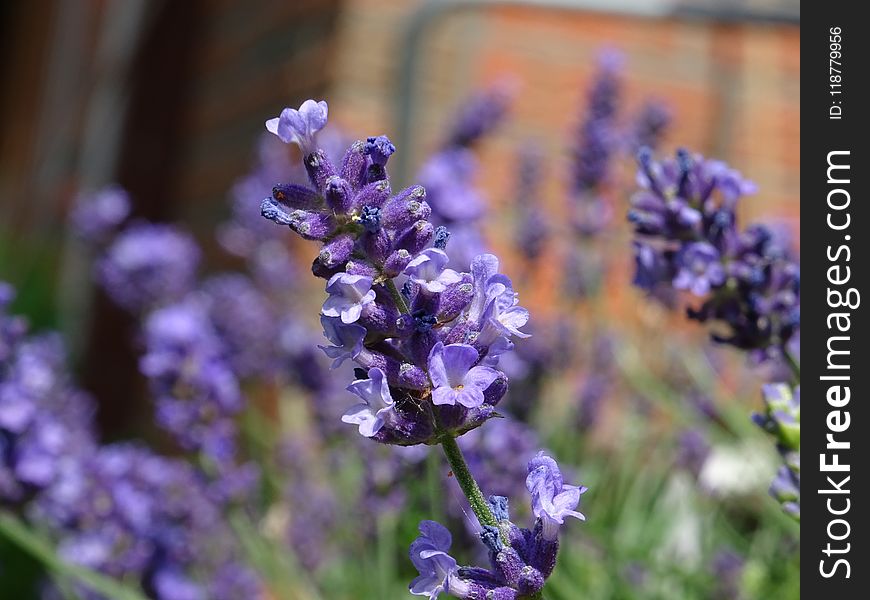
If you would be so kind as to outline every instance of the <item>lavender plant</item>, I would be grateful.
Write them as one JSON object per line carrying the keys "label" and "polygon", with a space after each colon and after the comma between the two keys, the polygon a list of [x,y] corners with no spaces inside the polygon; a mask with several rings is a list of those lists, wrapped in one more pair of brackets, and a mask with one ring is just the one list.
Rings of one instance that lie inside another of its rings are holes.
{"label": "lavender plant", "polygon": [[357,427],[362,436],[390,445],[441,445],[454,475],[482,527],[481,538],[490,550],[494,571],[458,570],[447,553],[450,538],[442,526],[424,521],[422,535],[411,547],[411,558],[422,574],[411,586],[412,593],[436,598],[442,591],[464,599],[486,594],[501,598],[538,598],[555,561],[558,527],[566,516],[583,517],[574,511],[583,489],[565,485],[553,459],[541,455],[530,463],[529,487],[537,520],[534,531],[523,532],[509,522],[505,499],[486,499],[469,468],[455,439],[497,415],[495,408],[507,389],[507,376],[498,369],[499,357],[513,348],[512,338],[528,337],[521,329],[528,322],[529,312],[520,306],[509,278],[499,272],[499,260],[489,253],[473,257],[468,274],[448,268],[447,235],[428,220],[431,214],[423,186],[411,186],[392,194],[386,165],[395,148],[384,135],[353,143],[337,167],[317,145],[316,135],[327,123],[327,103],[308,100],[297,110],[288,108],[265,125],[284,142],[299,144],[311,187],[279,183],[261,205],[263,216],[323,245],[312,267],[313,274],[328,281],[320,320],[329,344],[321,347],[336,367],[350,359],[358,365],[357,378],[347,389],[361,400],[344,414],[342,420]]}
{"label": "lavender plant", "polygon": [[632,199],[633,207],[628,216],[635,229],[636,285],[651,292],[662,286],[686,292],[703,300],[699,308],[687,308],[688,318],[704,323],[712,321],[725,330],[712,332],[714,342],[730,345],[748,353],[756,361],[782,361],[791,368],[792,376],[788,385],[765,388],[766,415],[755,418],[759,425],[774,435],[785,463],[770,491],[789,514],[799,519],[799,365],[792,352],[792,342],[798,339],[800,320],[800,268],[777,243],[771,232],[762,225],[752,225],[741,231],[738,227],[736,208],[741,197],[755,192],[755,186],[725,164],[679,150],[674,160],[655,162],[647,149],[639,154],[638,191]]}

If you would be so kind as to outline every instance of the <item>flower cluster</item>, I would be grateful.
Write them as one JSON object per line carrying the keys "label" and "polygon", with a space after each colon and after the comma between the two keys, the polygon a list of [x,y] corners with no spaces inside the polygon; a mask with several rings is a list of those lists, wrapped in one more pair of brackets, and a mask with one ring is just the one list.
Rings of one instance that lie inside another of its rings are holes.
{"label": "flower cluster", "polygon": [[181,298],[194,287],[196,273],[200,257],[199,248],[189,235],[169,225],[145,223],[138,223],[128,227],[116,237],[97,266],[99,278],[105,290],[114,302],[132,312],[142,312]]}
{"label": "flower cluster", "polygon": [[[260,585],[256,575],[239,562],[232,533],[225,522],[219,505],[210,498],[206,485],[193,468],[184,461],[164,458],[136,445],[118,444],[103,447],[89,458],[63,473],[55,484],[40,498],[34,509],[58,539],[58,553],[64,559],[121,580],[136,581],[149,596],[159,600],[190,600],[258,598]],[[103,598],[90,592],[82,585],[78,595],[84,598]]]}
{"label": "flower cluster", "polygon": [[91,427],[92,408],[90,400],[84,393],[73,387],[64,363],[66,358],[59,337],[53,335],[27,336],[27,326],[23,319],[5,313],[14,293],[10,285],[0,282],[0,504],[21,504],[54,482],[58,475],[93,451],[95,443]]}
{"label": "flower cluster", "polygon": [[758,426],[776,438],[777,447],[784,463],[779,469],[770,490],[771,495],[782,504],[784,511],[796,519],[800,521],[800,385],[793,389],[785,384],[766,384],[762,390],[766,412],[753,414],[753,419]]}
{"label": "flower cluster", "polygon": [[674,160],[655,162],[648,151],[641,152],[638,179],[641,188],[632,199],[633,210],[628,214],[637,235],[635,285],[651,291],[662,285],[684,290],[705,300],[700,308],[688,310],[689,317],[701,322],[716,321],[728,327],[729,333],[713,333],[714,340],[751,352],[759,359],[781,357],[799,328],[800,314],[799,291],[800,281],[799,268],[779,246],[771,232],[762,225],[753,225],[740,232],[737,225],[736,208],[740,197],[755,192],[755,186],[725,164],[680,150]]}
{"label": "flower cluster", "polygon": [[565,484],[561,473],[554,459],[541,452],[529,462],[526,486],[531,496],[532,511],[536,518],[532,529],[521,528],[510,521],[507,497],[491,496],[489,502],[498,526],[484,526],[479,537],[488,549],[490,568],[474,567],[460,567],[449,553],[452,542],[451,536],[446,528],[434,521],[423,521],[420,525],[420,535],[410,546],[410,558],[420,574],[410,585],[411,594],[426,596],[433,600],[443,593],[462,599],[477,599],[518,600],[539,598],[545,582],[554,569],[559,545],[558,537],[559,529],[568,517],[585,520],[584,515],[575,510],[586,488]]}
{"label": "flower cluster", "polygon": [[307,151],[304,160],[312,188],[289,183],[276,185],[271,196],[262,202],[262,215],[324,245],[313,265],[313,274],[325,278],[328,296],[321,311],[321,322],[329,344],[322,347],[337,367],[349,358],[359,365],[358,378],[347,388],[361,400],[344,415],[345,422],[357,425],[361,434],[384,443],[405,445],[437,443],[442,434],[457,435],[478,426],[494,414],[494,408],[507,389],[507,377],[497,368],[499,356],[512,348],[511,338],[528,336],[519,329],[528,321],[528,312],[519,306],[509,278],[498,272],[498,258],[486,254],[475,257],[467,274],[448,268],[447,231],[433,227],[424,187],[414,185],[392,194],[386,165],[395,148],[384,135],[352,144],[337,168],[312,139],[325,120],[325,108],[320,104],[305,104],[297,111],[286,109],[280,118],[318,109],[323,114],[305,117],[316,125],[297,128],[289,117],[286,125],[294,130],[286,136]]}
{"label": "flower cluster", "polygon": [[618,132],[616,121],[621,88],[620,74],[622,55],[613,51],[604,51],[599,58],[598,70],[589,92],[572,157],[573,171],[571,175],[570,195],[573,204],[572,209],[573,224],[580,235],[594,235],[602,230],[610,219],[611,209],[602,192],[602,188],[607,182],[610,175],[612,155],[617,148]]}

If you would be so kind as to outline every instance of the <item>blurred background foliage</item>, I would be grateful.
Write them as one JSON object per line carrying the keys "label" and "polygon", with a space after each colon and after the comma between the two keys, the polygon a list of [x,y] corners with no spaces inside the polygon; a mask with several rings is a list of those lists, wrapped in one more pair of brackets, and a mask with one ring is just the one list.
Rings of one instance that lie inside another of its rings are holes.
{"label": "blurred background foliage", "polygon": [[[462,100],[477,89],[506,80],[516,89],[505,124],[475,148],[481,165],[475,183],[488,202],[485,236],[544,332],[564,315],[576,349],[569,364],[532,383],[539,404],[527,407],[520,387],[509,399],[547,447],[590,488],[583,501],[589,522],[570,528],[546,598],[795,598],[799,596],[799,530],[765,494],[777,460],[767,439],[747,418],[760,404],[759,386],[765,377],[735,352],[711,346],[704,331],[676,312],[649,302],[631,285],[630,231],[623,221],[634,168],[628,156],[620,161],[611,191],[615,217],[590,254],[602,278],[580,302],[563,296],[560,278],[572,240],[556,232],[533,263],[520,256],[512,235],[519,218],[514,197],[517,148],[531,142],[539,149],[545,174],[535,204],[557,219],[563,215],[571,147],[599,49],[613,46],[624,53],[624,111],[629,115],[648,97],[659,98],[672,108],[673,120],[661,149],[685,146],[728,162],[758,184],[762,192],[741,206],[743,221],[764,220],[790,234],[794,251],[799,252],[799,16],[796,2],[566,2],[557,9],[529,3],[427,3],[374,0],[123,2],[62,0],[6,3],[0,9],[0,277],[19,289],[12,311],[26,314],[35,329],[60,329],[66,338],[81,385],[96,398],[102,440],[143,438],[171,453],[171,445],[151,426],[151,407],[137,366],[136,324],[92,285],[88,258],[64,229],[76,193],[116,182],[130,190],[135,217],[181,223],[204,246],[208,272],[238,266],[219,249],[212,232],[229,214],[228,191],[251,167],[264,119],[308,97],[329,99],[332,125],[354,137],[387,133],[399,146],[399,183],[410,183]],[[354,504],[367,457],[347,454],[337,466],[325,450],[303,458],[337,490],[336,518],[327,559],[310,569],[260,531],[251,531],[246,548],[273,576],[275,598],[403,598],[413,573],[405,553],[419,520],[444,513],[443,498],[457,495],[437,460],[416,464],[400,484],[408,495],[402,512],[381,511],[373,524]],[[250,389],[256,407],[244,422],[252,457],[308,419],[302,390]],[[0,598],[26,598],[41,569],[0,540]],[[704,475],[681,464],[689,431],[699,431],[718,462],[716,473]],[[596,375],[607,378],[595,423],[583,423],[580,396]],[[314,277],[300,277],[300,293],[315,307],[323,293]],[[312,248],[294,245],[304,272]],[[283,518],[279,510],[257,525],[262,531]],[[706,418],[698,406],[716,406],[717,420]],[[316,309],[298,311],[316,327]]]}

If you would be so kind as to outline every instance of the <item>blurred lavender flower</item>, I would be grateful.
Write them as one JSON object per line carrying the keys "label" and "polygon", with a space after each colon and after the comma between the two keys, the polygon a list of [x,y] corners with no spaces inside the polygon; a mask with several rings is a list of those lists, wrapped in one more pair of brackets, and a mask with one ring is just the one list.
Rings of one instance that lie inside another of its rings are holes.
{"label": "blurred lavender flower", "polygon": [[141,359],[140,368],[149,380],[155,399],[158,423],[172,433],[184,448],[202,452],[220,466],[231,463],[235,455],[235,426],[231,419],[243,407],[243,400],[236,377],[226,360],[220,340],[211,325],[204,304],[192,298],[156,311],[149,316],[144,327],[146,353]]}
{"label": "blurred lavender flower", "polygon": [[236,374],[241,377],[256,375],[271,375],[278,367],[277,353],[278,337],[275,327],[276,316],[270,301],[249,278],[241,274],[226,274],[209,278],[201,284],[202,300],[208,313],[211,324],[223,343],[224,354]]}
{"label": "blurred lavender flower", "polygon": [[[212,501],[199,475],[185,462],[163,458],[135,445],[112,445],[103,447],[78,469],[64,473],[63,480],[40,498],[33,510],[59,539],[58,552],[66,560],[101,572],[117,579],[137,581],[155,600],[175,600],[179,598],[239,598],[230,588],[216,589],[227,584],[226,577],[232,572],[239,581],[245,580],[244,597],[259,597],[260,585],[256,576],[238,561],[235,537],[224,521],[220,507]],[[86,598],[98,598],[89,592],[84,592]]]}
{"label": "blurred lavender flower", "polygon": [[90,194],[82,194],[78,196],[70,217],[70,221],[75,233],[85,240],[91,243],[104,243],[115,233],[123,221],[129,216],[131,209],[131,204],[129,196],[125,190],[119,186],[110,186]]}
{"label": "blurred lavender flower", "polygon": [[530,261],[534,261],[541,255],[550,231],[550,224],[547,218],[547,212],[542,200],[540,189],[543,178],[543,162],[540,150],[532,144],[526,143],[521,146],[517,161],[517,179],[515,200],[517,213],[517,220],[515,228],[515,237],[517,245],[525,258]]}
{"label": "blurred lavender flower", "polygon": [[635,118],[633,129],[629,138],[629,150],[634,156],[643,148],[649,148],[654,150],[658,148],[672,120],[673,115],[669,106],[661,100],[648,99],[641,107]]}
{"label": "blurred lavender flower", "polygon": [[12,287],[0,282],[0,504],[19,504],[55,483],[63,472],[70,469],[94,451],[95,441],[91,426],[93,410],[90,399],[73,386],[66,368],[64,348],[59,337],[52,335],[26,337],[26,324],[22,319],[6,314],[6,307],[13,297]]}
{"label": "blurred lavender flower", "polygon": [[578,233],[585,236],[598,234],[611,219],[611,207],[602,194],[603,186],[607,183],[610,172],[610,163],[618,138],[615,120],[620,96],[620,74],[623,55],[610,49],[601,53],[598,59],[597,71],[588,95],[572,156],[573,164],[569,195],[572,202],[572,220]]}
{"label": "blurred lavender flower", "polygon": [[635,283],[649,291],[662,284],[688,290],[705,300],[700,308],[688,310],[689,317],[701,322],[718,321],[730,327],[730,335],[713,334],[713,340],[751,352],[755,359],[781,358],[799,327],[799,267],[773,243],[769,230],[756,224],[741,232],[737,229],[736,206],[742,196],[754,192],[756,187],[726,165],[680,150],[675,160],[656,163],[647,151],[641,153],[638,181],[641,188],[632,199],[633,208],[629,216],[639,240],[635,244],[638,268]]}
{"label": "blurred lavender flower", "polygon": [[505,80],[493,85],[489,88],[477,93],[465,101],[454,117],[452,128],[446,140],[445,147],[468,147],[490,133],[503,122],[511,101],[514,95],[516,86],[513,82]]}
{"label": "blurred lavender flower", "polygon": [[697,478],[700,474],[711,450],[710,444],[704,434],[699,429],[685,429],[678,437],[678,442],[676,461],[677,466],[684,468]]}
{"label": "blurred lavender flower", "polygon": [[128,310],[136,312],[144,311],[179,299],[194,288],[196,272],[200,257],[199,248],[190,236],[169,225],[138,223],[129,227],[116,237],[97,266],[97,274],[102,285],[112,300]]}

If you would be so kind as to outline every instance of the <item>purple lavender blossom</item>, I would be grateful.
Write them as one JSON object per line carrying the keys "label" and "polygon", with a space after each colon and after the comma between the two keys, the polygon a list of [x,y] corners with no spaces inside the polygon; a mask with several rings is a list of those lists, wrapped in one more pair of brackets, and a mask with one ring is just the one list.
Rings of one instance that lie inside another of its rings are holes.
{"label": "purple lavender blossom", "polygon": [[445,251],[435,248],[431,248],[423,251],[410,261],[404,272],[411,281],[430,293],[440,293],[445,291],[449,285],[459,282],[462,278],[457,272],[451,269],[445,268],[450,259]]}
{"label": "purple lavender blossom", "polygon": [[489,133],[502,123],[514,94],[515,85],[509,81],[505,80],[494,85],[465,100],[454,118],[453,126],[446,140],[445,147],[468,147]]}
{"label": "purple lavender blossom", "polygon": [[473,366],[479,361],[479,354],[472,345],[460,344],[451,344],[446,346],[439,341],[433,348],[429,356],[428,368],[434,387],[432,394],[432,402],[436,405],[452,405],[459,404],[472,409],[484,403],[484,392],[500,375],[495,369],[485,366]]}
{"label": "purple lavender blossom", "polygon": [[587,487],[569,485],[565,484],[558,466],[554,460],[542,451],[530,461],[528,469],[529,473],[526,482],[527,488],[532,495],[532,508],[535,516],[539,518],[543,526],[543,536],[545,540],[555,540],[558,532],[559,526],[563,524],[566,517],[573,517],[585,521],[585,516],[581,513],[574,510],[579,503],[581,494],[587,491]]}
{"label": "purple lavender blossom", "polygon": [[608,202],[601,194],[610,174],[610,162],[618,140],[615,120],[620,94],[620,72],[622,60],[622,55],[610,49],[601,53],[598,60],[598,70],[589,92],[583,116],[573,150],[573,169],[570,185],[570,197],[572,201],[572,222],[580,235],[589,236],[598,234],[610,220],[611,210]]}
{"label": "purple lavender blossom", "polygon": [[75,232],[85,240],[94,243],[105,242],[129,215],[131,210],[131,204],[129,196],[125,190],[119,186],[109,186],[91,194],[83,194],[78,197],[70,217],[71,224]]}
{"label": "purple lavender blossom", "polygon": [[366,329],[358,325],[343,323],[340,319],[321,316],[321,321],[324,331],[324,336],[331,342],[332,346],[319,346],[327,356],[333,359],[332,367],[337,368],[347,359],[355,360],[363,351],[363,343],[366,333]]}
{"label": "purple lavender blossom", "polygon": [[655,290],[664,286],[689,290],[703,298],[703,305],[688,310],[689,317],[700,322],[721,321],[730,328],[730,335],[713,334],[713,339],[751,352],[760,359],[782,356],[790,340],[799,331],[799,267],[773,243],[773,237],[765,227],[751,226],[742,232],[737,228],[736,207],[741,197],[755,191],[755,186],[724,164],[679,150],[675,160],[655,162],[648,151],[641,152],[638,180],[641,189],[632,198],[633,210],[628,214],[638,237],[637,246],[638,268],[635,282],[645,289]]}
{"label": "purple lavender blossom", "polygon": [[[95,444],[91,422],[93,411],[90,399],[72,385],[65,364],[64,348],[59,338],[53,335],[25,338],[26,326],[22,320],[5,315],[4,299],[0,298],[0,407],[0,505],[21,503],[37,492],[55,484],[61,474],[93,452]],[[4,293],[11,300],[11,288],[7,287]]]}
{"label": "purple lavender blossom", "polygon": [[698,296],[704,297],[714,288],[721,286],[726,278],[725,269],[722,264],[718,251],[711,244],[703,242],[686,245],[677,259],[679,267],[677,274],[673,281],[674,288],[682,290],[688,290]]}
{"label": "purple lavender blossom", "polygon": [[451,223],[472,221],[481,217],[484,210],[484,202],[472,182],[479,168],[475,156],[470,150],[460,148],[446,150],[431,157],[421,169],[418,178],[427,191],[427,199],[436,217],[449,227]]}
{"label": "purple lavender blossom", "polygon": [[96,267],[100,282],[112,300],[128,310],[138,312],[177,300],[192,289],[201,252],[190,236],[169,225],[139,223],[129,227],[118,236],[107,250],[105,255]]}
{"label": "purple lavender blossom", "polygon": [[[60,485],[54,486],[39,498],[34,508],[36,514],[58,539],[58,552],[65,560],[96,570],[114,578],[135,581],[159,600],[174,600],[178,598],[218,598],[207,591],[209,581],[216,581],[223,573],[247,571],[239,562],[236,538],[224,521],[220,506],[212,500],[202,480],[190,465],[182,461],[163,458],[137,446],[123,444],[103,447],[77,470],[66,472]],[[249,593],[258,594],[261,586],[252,573],[248,572]]]}
{"label": "purple lavender blossom", "polygon": [[448,554],[452,542],[452,538],[448,530],[438,523],[433,521],[422,521],[419,526],[420,535],[412,542],[409,552],[411,560],[420,575],[413,580],[409,588],[412,595],[429,596],[430,600],[434,600],[442,593],[448,591],[450,578],[456,573],[458,567],[455,559]]}
{"label": "purple lavender blossom", "polygon": [[166,307],[151,314],[145,323],[144,334],[147,352],[140,361],[140,368],[149,380],[155,399],[158,423],[172,433],[185,449],[203,451],[220,464],[230,463],[234,450],[235,427],[230,419],[244,406],[237,378],[224,358],[224,349],[210,322],[205,307],[193,298],[184,302]]}
{"label": "purple lavender blossom", "polygon": [[649,99],[643,104],[635,118],[633,129],[630,135],[630,150],[633,156],[643,148],[657,149],[661,143],[662,139],[671,123],[673,117],[671,108],[663,101],[656,99]]}
{"label": "purple lavender blossom", "polygon": [[211,324],[223,343],[225,354],[235,373],[242,377],[272,374],[278,366],[276,354],[278,339],[275,323],[277,319],[271,302],[250,279],[240,274],[225,274],[210,278],[201,284],[203,299]]}
{"label": "purple lavender blossom", "polygon": [[316,147],[315,134],[326,125],[328,113],[328,107],[325,101],[306,100],[298,109],[284,108],[278,117],[266,121],[266,129],[277,136],[285,143],[296,143],[307,157]]}
{"label": "purple lavender blossom", "polygon": [[551,227],[547,217],[547,212],[541,197],[540,189],[543,178],[543,162],[540,149],[533,144],[527,143],[522,145],[517,158],[517,177],[515,203],[518,214],[515,230],[515,237],[518,247],[527,260],[534,261],[541,255]]}
{"label": "purple lavender blossom", "polygon": [[[456,561],[448,554],[452,540],[446,529],[430,520],[421,523],[421,535],[412,543],[410,551],[411,558],[421,575],[411,583],[411,592],[436,598],[440,593],[445,592],[457,598],[470,600],[481,598],[517,599],[538,597],[547,579],[553,570],[559,545],[557,536],[559,527],[565,516],[585,517],[573,510],[585,488],[564,485],[558,468],[552,458],[539,454],[530,464],[529,489],[532,493],[532,508],[538,517],[532,530],[520,528],[511,521],[506,497],[491,496],[488,503],[498,526],[484,526],[478,536],[488,550],[490,568],[457,566]],[[548,506],[542,511],[542,502]]]}
{"label": "purple lavender blossom", "polygon": [[343,324],[350,324],[358,321],[365,307],[373,302],[375,298],[375,291],[371,289],[373,278],[360,275],[351,275],[347,273],[338,273],[329,280],[325,290],[331,296],[323,303],[322,314],[328,317],[340,317]]}
{"label": "purple lavender blossom", "polygon": [[[291,228],[305,238],[324,242],[312,269],[317,276],[328,279],[327,290],[330,295],[321,309],[324,334],[333,345],[320,347],[333,359],[336,368],[349,358],[366,371],[378,369],[384,376],[393,405],[386,422],[377,422],[375,415],[389,403],[379,403],[370,409],[361,406],[350,418],[365,423],[364,430],[377,442],[401,445],[433,443],[437,428],[456,436],[479,426],[489,418],[507,389],[507,376],[494,368],[499,356],[512,348],[511,337],[529,337],[521,329],[529,319],[528,311],[520,306],[509,279],[498,272],[498,260],[489,255],[477,259],[471,273],[461,273],[449,268],[443,233],[437,238],[425,189],[414,185],[392,194],[385,160],[395,147],[383,136],[352,144],[339,165],[334,164],[322,149],[315,149],[303,160],[312,187],[279,183],[261,205],[264,217]],[[448,360],[444,371],[430,378],[430,355],[441,361],[441,351],[462,344],[473,359],[462,371]]]}
{"label": "purple lavender blossom", "polygon": [[378,367],[368,370],[368,379],[357,379],[346,388],[364,401],[348,409],[342,417],[342,422],[359,425],[359,433],[365,437],[373,437],[390,419],[394,411],[395,403],[391,395],[385,374]]}

